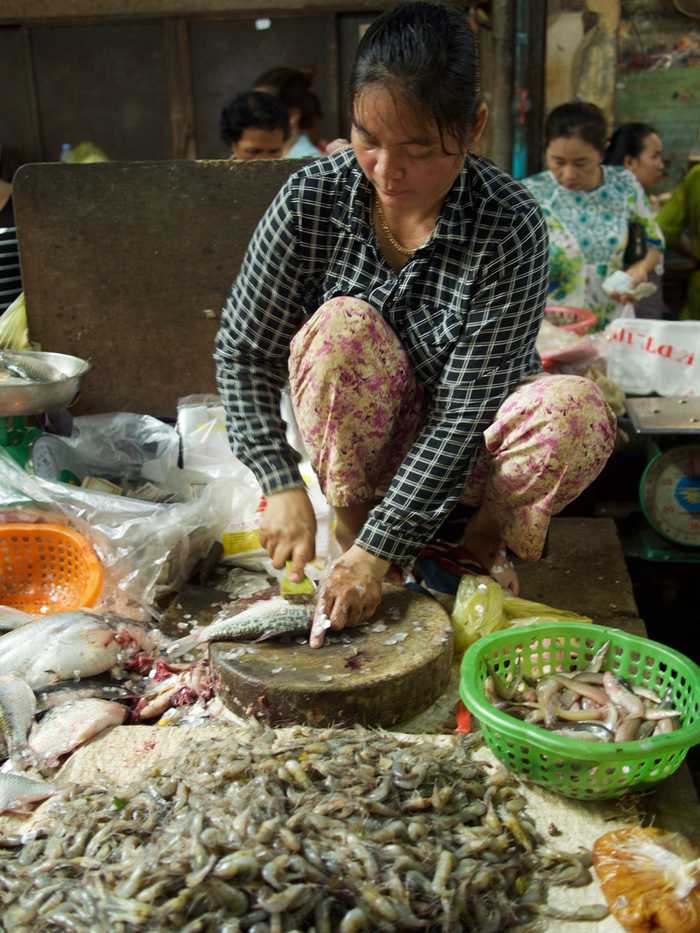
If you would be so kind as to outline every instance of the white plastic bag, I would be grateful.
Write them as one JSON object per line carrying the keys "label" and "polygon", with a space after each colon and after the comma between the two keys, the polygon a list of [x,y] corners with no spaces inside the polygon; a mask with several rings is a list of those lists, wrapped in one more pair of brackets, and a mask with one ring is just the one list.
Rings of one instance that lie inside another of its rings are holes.
{"label": "white plastic bag", "polygon": [[[189,395],[178,400],[177,428],[182,444],[183,467],[188,470],[203,473],[207,481],[228,477],[237,478],[240,471],[239,462],[231,450],[227,433],[225,410],[218,395]],[[302,460],[308,459],[297,424],[288,392],[284,390],[281,397],[280,412],[286,427],[287,442],[299,453]]]}
{"label": "white plastic bag", "polygon": [[[236,477],[231,479],[231,518],[221,536],[224,562],[251,570],[264,570],[271,573],[271,562],[260,542],[259,531],[260,522],[266,503],[260,487],[251,471],[236,459],[237,469]],[[330,551],[334,511],[325,498],[311,465],[306,461],[299,466],[316,518],[315,568],[319,573]],[[313,566],[309,568],[309,576],[316,576]]]}
{"label": "white plastic bag", "polygon": [[[253,570],[271,570],[271,563],[259,540],[259,523],[266,504],[260,486],[252,473],[232,452],[228,443],[224,407],[216,395],[198,395],[179,399],[177,425],[182,441],[183,466],[186,470],[200,474],[202,482],[220,481],[226,484],[230,494],[229,507],[230,519],[222,532],[223,562]],[[313,507],[317,523],[316,548],[316,563],[321,567],[329,553],[333,518],[333,510],[326,500],[310,463],[304,460],[299,467]],[[280,411],[287,427],[287,440],[302,456],[304,450],[289,397],[283,393]]]}
{"label": "white plastic bag", "polygon": [[87,474],[98,476],[114,476],[126,480],[147,479],[158,485],[163,485],[170,470],[177,467],[180,441],[176,429],[149,415],[125,412],[76,417],[73,421],[71,437],[62,437],[61,441],[74,450]]}
{"label": "white plastic bag", "polygon": [[628,394],[645,395],[656,393],[662,396],[700,396],[700,321],[671,321],[619,318],[608,325],[602,336],[601,351],[607,362],[607,376]]}
{"label": "white plastic bag", "polygon": [[179,399],[177,409],[177,430],[181,439],[183,468],[202,474],[202,482],[206,483],[225,477],[229,478],[236,473],[235,458],[230,448],[227,435],[224,409],[217,395],[194,395]]}

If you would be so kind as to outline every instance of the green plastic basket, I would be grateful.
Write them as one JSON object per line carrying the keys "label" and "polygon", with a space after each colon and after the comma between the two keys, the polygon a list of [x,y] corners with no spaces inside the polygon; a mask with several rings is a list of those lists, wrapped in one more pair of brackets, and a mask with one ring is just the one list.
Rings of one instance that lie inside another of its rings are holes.
{"label": "green plastic basket", "polygon": [[[494,754],[513,772],[564,796],[581,799],[604,799],[646,789],[677,770],[691,747],[700,742],[700,668],[688,658],[660,643],[594,624],[554,621],[509,628],[479,639],[466,652],[461,665],[460,694],[464,705],[479,719],[485,741]],[[490,669],[508,684],[513,680],[519,665],[524,675],[539,678],[555,672],[566,673],[586,668],[597,650],[607,641],[611,642],[603,669],[624,677],[635,685],[647,687],[662,695],[672,687],[675,708],[682,713],[682,726],[674,732],[647,739],[620,743],[597,743],[557,736],[537,725],[525,723],[493,707],[486,699],[483,686]]]}

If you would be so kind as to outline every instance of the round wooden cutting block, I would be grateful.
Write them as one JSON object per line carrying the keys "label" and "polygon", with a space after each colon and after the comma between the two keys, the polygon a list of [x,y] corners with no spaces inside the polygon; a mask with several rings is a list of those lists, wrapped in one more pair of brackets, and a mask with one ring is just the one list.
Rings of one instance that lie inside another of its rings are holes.
{"label": "round wooden cutting block", "polygon": [[275,726],[298,722],[318,727],[337,724],[387,727],[408,719],[430,706],[444,691],[448,683],[453,653],[453,638],[450,620],[444,609],[432,599],[402,588],[386,588],[382,602],[372,621],[362,626],[331,634],[323,648],[313,649],[301,638],[252,643],[230,642],[212,644],[210,651],[212,669],[222,701],[235,713],[255,716]]}

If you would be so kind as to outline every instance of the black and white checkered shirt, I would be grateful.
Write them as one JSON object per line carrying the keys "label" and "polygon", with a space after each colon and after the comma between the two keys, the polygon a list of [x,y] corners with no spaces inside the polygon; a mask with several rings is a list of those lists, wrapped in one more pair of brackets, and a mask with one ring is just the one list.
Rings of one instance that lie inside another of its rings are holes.
{"label": "black and white checkered shirt", "polygon": [[542,318],[548,278],[548,239],[539,207],[527,190],[487,161],[471,155],[449,193],[433,235],[398,273],[391,271],[379,252],[371,221],[371,188],[350,149],[301,168],[283,186],[257,228],[223,312],[215,353],[219,390],[226,408],[231,442],[236,455],[254,472],[266,494],[301,485],[295,452],[287,445],[280,413],[280,392],[288,377],[289,346],[294,335],[322,303],[336,296],[361,297],[382,315],[403,343],[418,381],[428,390],[429,406],[424,425],[380,504],[373,509],[357,541],[368,552],[398,563],[409,563],[437,529],[460,496],[483,436],[503,400],[525,377],[542,369],[534,344]]}

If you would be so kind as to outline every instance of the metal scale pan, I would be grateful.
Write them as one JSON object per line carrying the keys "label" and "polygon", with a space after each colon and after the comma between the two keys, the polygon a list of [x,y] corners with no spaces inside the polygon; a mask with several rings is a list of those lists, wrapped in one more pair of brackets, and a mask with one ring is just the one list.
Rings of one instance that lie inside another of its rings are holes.
{"label": "metal scale pan", "polygon": [[46,352],[5,350],[0,352],[0,359],[30,369],[33,364],[47,364],[59,373],[61,378],[45,382],[36,382],[0,384],[0,417],[25,416],[54,411],[68,407],[77,395],[82,377],[90,370],[90,364],[86,361],[67,354]]}

